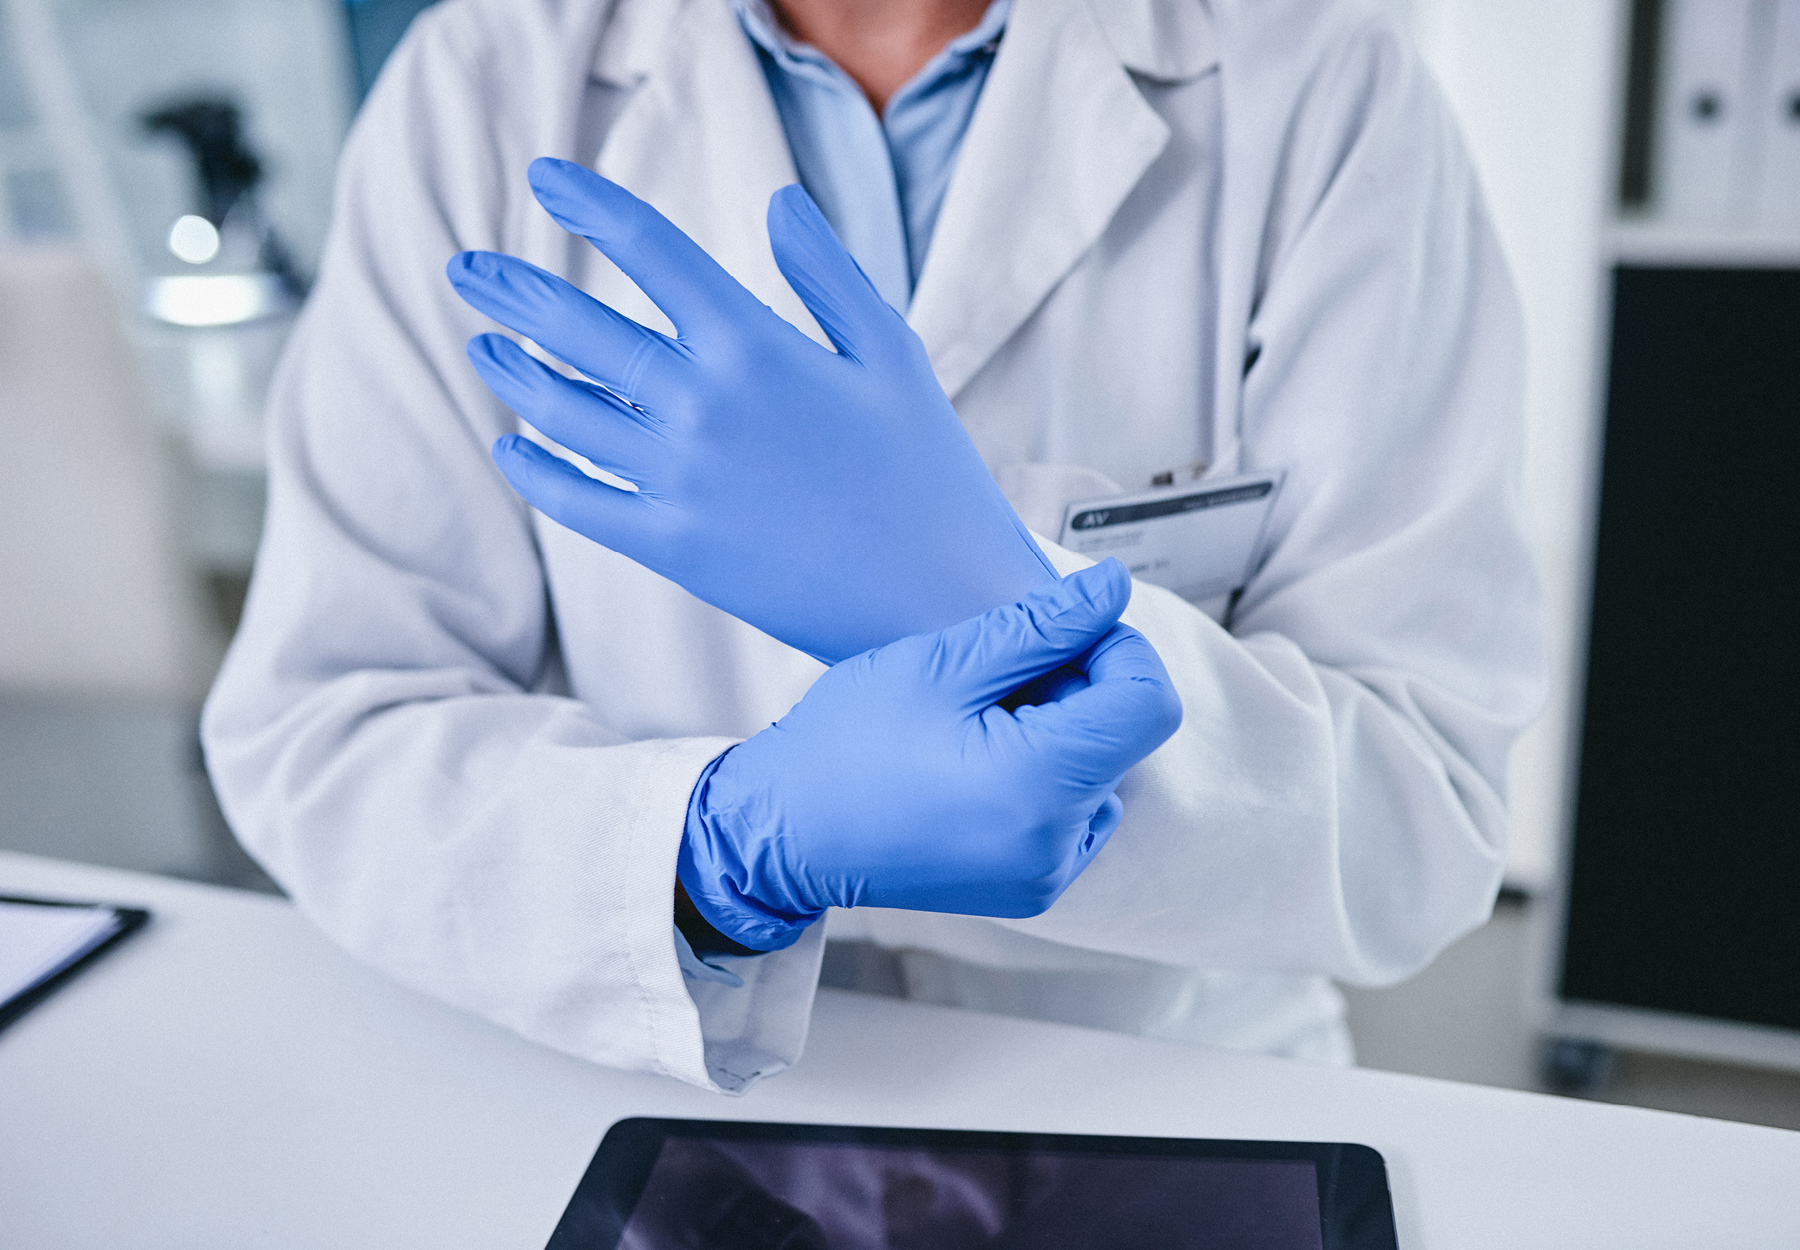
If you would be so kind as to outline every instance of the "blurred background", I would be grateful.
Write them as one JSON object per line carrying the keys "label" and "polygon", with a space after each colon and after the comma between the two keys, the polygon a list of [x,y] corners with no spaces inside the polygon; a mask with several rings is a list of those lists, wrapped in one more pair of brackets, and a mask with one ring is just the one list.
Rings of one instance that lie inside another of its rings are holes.
{"label": "blurred background", "polygon": [[[1506,891],[1492,921],[1407,985],[1349,993],[1361,1062],[1375,1067],[1800,1127],[1800,717],[1793,620],[1800,513],[1788,484],[1800,423],[1800,0],[1381,0],[1430,65],[1461,118],[1522,291],[1532,357],[1526,497],[1553,606],[1556,693],[1514,758],[1515,835]],[[9,453],[0,457],[0,847],[268,891],[275,888],[231,840],[204,778],[195,731],[198,707],[236,623],[259,537],[264,494],[262,397],[328,228],[335,157],[361,97],[423,0],[0,0],[0,429]]]}

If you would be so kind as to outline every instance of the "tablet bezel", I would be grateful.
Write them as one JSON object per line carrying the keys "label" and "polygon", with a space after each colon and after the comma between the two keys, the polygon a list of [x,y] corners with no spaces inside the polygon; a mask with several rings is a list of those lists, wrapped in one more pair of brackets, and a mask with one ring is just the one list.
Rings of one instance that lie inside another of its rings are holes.
{"label": "tablet bezel", "polygon": [[998,1152],[1307,1161],[1315,1164],[1324,1250],[1398,1250],[1384,1160],[1376,1150],[1360,1144],[1083,1135],[635,1117],[618,1121],[607,1131],[545,1250],[615,1250],[666,1139],[676,1136],[733,1141],[763,1141]]}

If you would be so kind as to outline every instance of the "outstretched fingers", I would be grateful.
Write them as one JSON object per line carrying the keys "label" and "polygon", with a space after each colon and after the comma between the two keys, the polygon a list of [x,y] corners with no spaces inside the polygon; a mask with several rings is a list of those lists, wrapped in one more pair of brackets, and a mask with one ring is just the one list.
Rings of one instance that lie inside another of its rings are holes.
{"label": "outstretched fingers", "polygon": [[561,525],[628,556],[640,549],[648,505],[637,493],[613,487],[595,479],[519,434],[501,436],[492,447],[494,460],[515,490],[531,505]]}
{"label": "outstretched fingers", "polygon": [[515,257],[498,253],[473,251],[456,255],[447,265],[446,274],[459,295],[475,309],[541,345],[553,355],[620,394],[649,406],[650,396],[638,396],[648,359],[677,350],[669,340],[591,297],[563,279]]}
{"label": "outstretched fingers", "polygon": [[502,402],[544,435],[608,471],[640,485],[649,465],[654,464],[659,452],[647,424],[650,420],[600,386],[566,377],[528,355],[519,345],[497,333],[472,338],[466,351],[479,376]]}
{"label": "outstretched fingers", "polygon": [[565,229],[586,238],[624,272],[667,315],[683,338],[701,336],[742,323],[748,318],[774,315],[686,234],[646,202],[581,164],[543,157],[531,164],[528,177],[539,204]]}

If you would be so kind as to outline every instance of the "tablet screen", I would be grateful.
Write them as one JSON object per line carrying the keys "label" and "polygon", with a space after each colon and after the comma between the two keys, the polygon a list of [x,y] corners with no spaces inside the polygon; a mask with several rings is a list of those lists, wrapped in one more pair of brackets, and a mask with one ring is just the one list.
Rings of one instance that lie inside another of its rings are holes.
{"label": "tablet screen", "polygon": [[1228,1142],[642,1120],[629,1120],[610,1132],[550,1244],[551,1250],[726,1250],[977,1250],[1051,1250],[1154,1246],[1162,1250],[1339,1250],[1392,1247],[1392,1221],[1380,1157],[1365,1147],[1302,1143]]}

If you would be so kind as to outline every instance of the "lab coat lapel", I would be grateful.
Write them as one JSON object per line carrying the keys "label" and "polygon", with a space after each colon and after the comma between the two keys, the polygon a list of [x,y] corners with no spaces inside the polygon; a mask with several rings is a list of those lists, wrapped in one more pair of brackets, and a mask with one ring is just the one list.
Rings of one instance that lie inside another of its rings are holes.
{"label": "lab coat lapel", "polygon": [[[755,52],[726,0],[684,0],[665,26],[635,19],[636,12],[653,8],[639,0],[627,0],[616,19],[627,27],[597,72],[608,79],[642,78],[606,138],[596,164],[598,171],[658,208],[777,313],[823,343],[817,325],[776,267],[766,232],[766,207],[773,191],[798,180],[786,138]],[[609,262],[595,267],[594,295],[643,322],[667,331],[668,320]]]}
{"label": "lab coat lapel", "polygon": [[1033,312],[1096,240],[1169,139],[1169,128],[1143,98],[1105,31],[1085,0],[1025,0],[1016,6],[970,125],[911,305],[909,320],[924,341],[942,386],[953,398]]}

